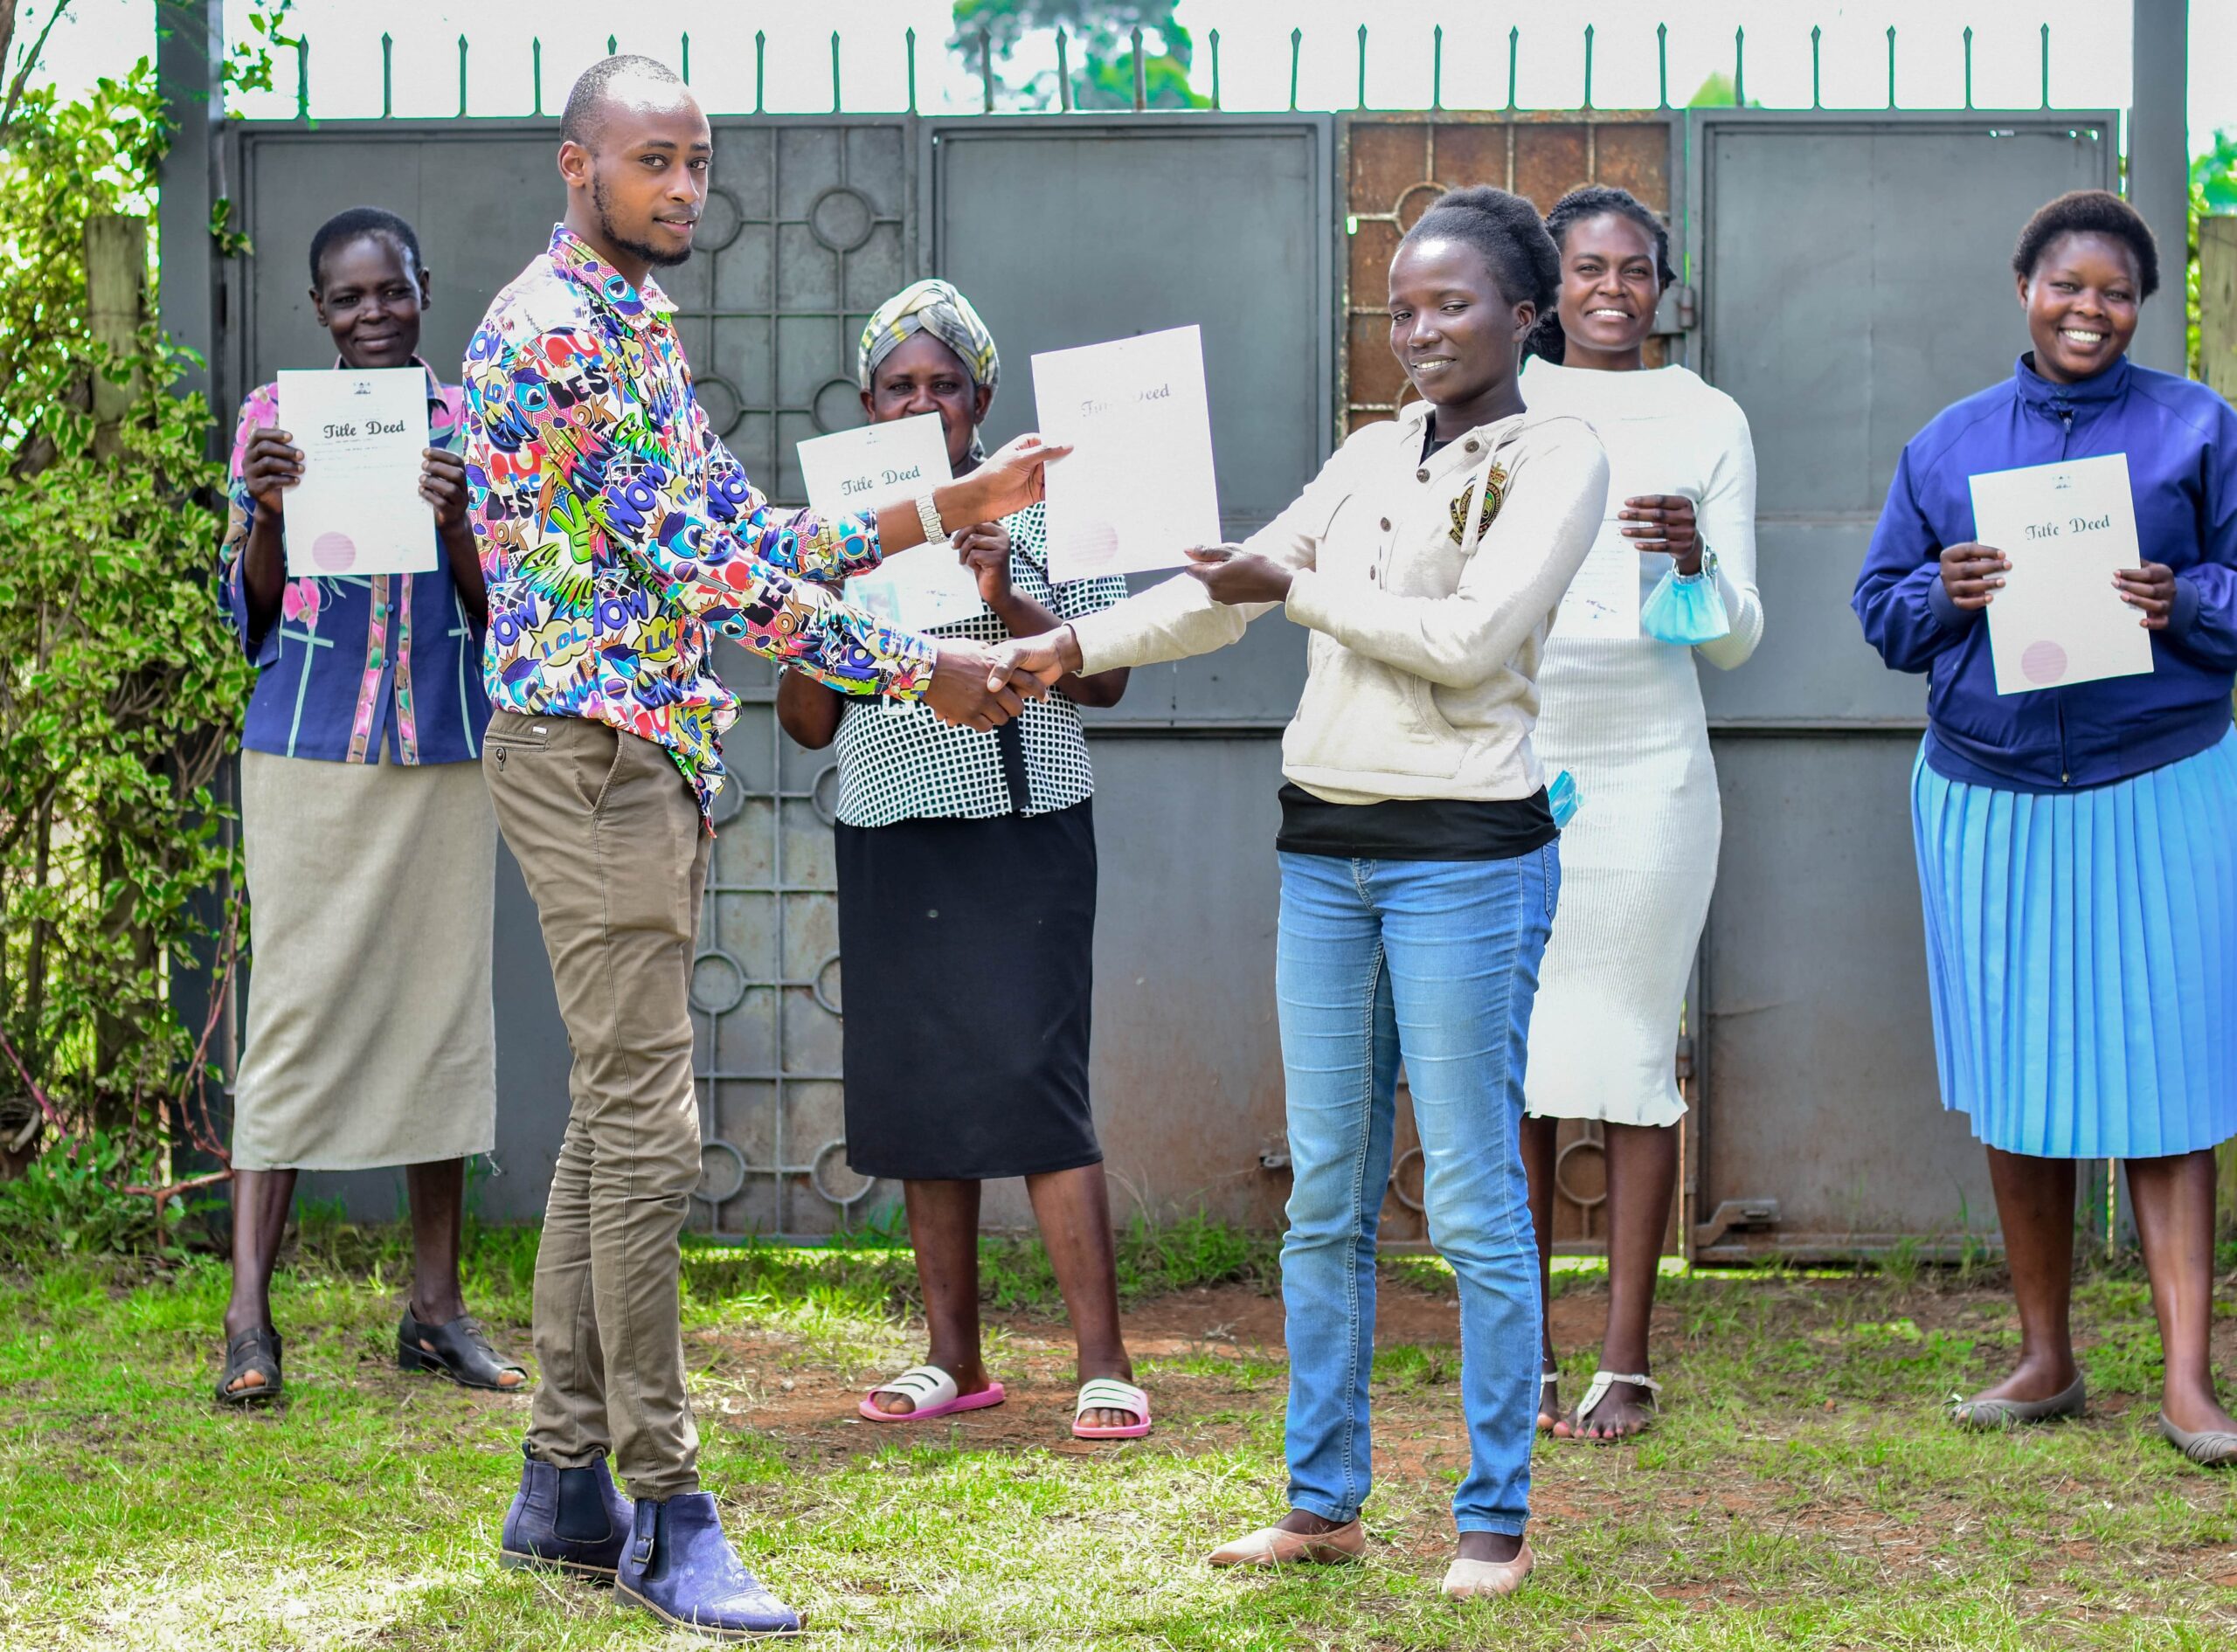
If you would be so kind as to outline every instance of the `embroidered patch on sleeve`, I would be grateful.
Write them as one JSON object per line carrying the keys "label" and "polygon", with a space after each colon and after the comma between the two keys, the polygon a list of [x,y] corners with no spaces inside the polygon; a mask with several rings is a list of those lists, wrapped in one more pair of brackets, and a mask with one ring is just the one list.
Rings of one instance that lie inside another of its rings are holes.
{"label": "embroidered patch on sleeve", "polygon": [[[1509,476],[1503,466],[1495,463],[1490,468],[1486,478],[1488,496],[1483,521],[1486,529],[1495,519],[1503,504]],[[1464,543],[1475,491],[1473,480],[1460,494],[1450,502],[1451,539],[1457,545]]]}

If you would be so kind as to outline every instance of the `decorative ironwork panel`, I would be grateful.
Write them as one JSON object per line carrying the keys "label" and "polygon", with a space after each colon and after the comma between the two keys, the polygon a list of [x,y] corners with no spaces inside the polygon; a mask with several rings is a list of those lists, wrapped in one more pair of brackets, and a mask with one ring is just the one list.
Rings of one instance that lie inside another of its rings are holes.
{"label": "decorative ironwork panel", "polygon": [[[859,1215],[873,1185],[846,1169],[841,1082],[840,962],[831,824],[838,778],[832,753],[802,751],[779,731],[773,708],[776,673],[766,662],[725,641],[717,647],[717,670],[745,705],[723,743],[731,778],[716,802],[717,837],[690,983],[704,1157],[694,1223],[724,1234],[823,1234]],[[665,277],[708,417],[758,484],[780,503],[805,502],[795,453],[798,441],[861,424],[855,350],[868,315],[914,274],[914,157],[905,119],[717,121],[717,169],[694,259]]]}

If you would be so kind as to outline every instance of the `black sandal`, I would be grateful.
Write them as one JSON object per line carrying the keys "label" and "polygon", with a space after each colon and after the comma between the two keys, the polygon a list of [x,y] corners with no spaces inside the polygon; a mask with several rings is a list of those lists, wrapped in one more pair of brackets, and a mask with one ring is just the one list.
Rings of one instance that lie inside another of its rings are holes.
{"label": "black sandal", "polygon": [[[405,1371],[431,1371],[464,1386],[504,1393],[523,1393],[529,1388],[525,1366],[499,1358],[480,1322],[468,1314],[441,1325],[430,1325],[419,1321],[408,1305],[398,1325],[398,1365]],[[498,1379],[507,1372],[518,1372],[521,1380],[509,1386]]]}
{"label": "black sandal", "polygon": [[[281,1372],[282,1337],[270,1326],[253,1326],[226,1338],[224,1372],[215,1391],[218,1404],[238,1407],[267,1403],[280,1398],[285,1389]],[[236,1389],[232,1386],[250,1372],[261,1374],[265,1380],[260,1384]]]}

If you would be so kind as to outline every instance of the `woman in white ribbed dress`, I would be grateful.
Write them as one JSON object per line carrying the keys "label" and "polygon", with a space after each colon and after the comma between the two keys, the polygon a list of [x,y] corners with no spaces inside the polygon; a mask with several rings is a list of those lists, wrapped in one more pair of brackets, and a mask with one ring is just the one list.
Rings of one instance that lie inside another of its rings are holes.
{"label": "woman in white ribbed dress", "polygon": [[1625,190],[1591,185],[1566,195],[1546,220],[1562,256],[1557,310],[1533,337],[1521,390],[1533,412],[1582,414],[1599,432],[1611,466],[1607,523],[1594,552],[1617,581],[1634,567],[1643,603],[1669,577],[1692,587],[1671,591],[1700,615],[1725,612],[1725,634],[1691,645],[1657,638],[1656,603],[1641,626],[1588,570],[1573,586],[1544,652],[1535,745],[1547,771],[1569,771],[1581,805],[1562,835],[1564,890],[1545,958],[1528,1042],[1523,1144],[1545,1286],[1549,1286],[1557,1133],[1562,1119],[1599,1120],[1604,1135],[1610,1295],[1599,1368],[1578,1407],[1562,1417],[1548,1317],[1540,1425],[1564,1436],[1621,1439],[1646,1427],[1656,1404],[1648,1353],[1649,1318],[1679,1164],[1675,1053],[1686,985],[1707,914],[1718,861],[1721,813],[1693,654],[1727,670],[1746,661],[1763,634],[1763,610],[1755,581],[1755,464],[1747,420],[1736,403],[1684,367],[1646,368],[1642,355],[1661,292],[1673,279],[1662,223]]}

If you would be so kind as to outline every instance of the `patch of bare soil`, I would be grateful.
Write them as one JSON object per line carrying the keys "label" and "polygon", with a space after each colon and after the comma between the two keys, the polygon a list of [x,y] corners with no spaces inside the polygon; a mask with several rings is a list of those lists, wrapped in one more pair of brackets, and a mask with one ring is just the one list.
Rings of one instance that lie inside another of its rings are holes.
{"label": "patch of bare soil", "polygon": [[[1279,1423],[1284,1384],[1264,1368],[1284,1358],[1282,1302],[1249,1286],[1184,1291],[1137,1305],[1125,1317],[1129,1347],[1138,1360],[1159,1364],[1147,1376],[1158,1427],[1145,1442],[1082,1442],[1069,1435],[1074,1380],[1070,1331],[1061,1319],[1021,1315],[988,1316],[1003,1334],[997,1374],[1008,1389],[1005,1405],[919,1424],[868,1422],[855,1414],[865,1387],[884,1372],[841,1370],[808,1358],[786,1336],[744,1331],[708,1337],[718,1416],[772,1441],[797,1467],[828,1466],[918,1441],[985,1452],[1037,1448],[1064,1456],[1134,1449],[1191,1455],[1224,1448]],[[1800,1532],[1898,1571],[1942,1566],[1937,1547],[1981,1512],[1953,1498],[1932,1498],[1894,1513],[1845,1491],[1797,1498],[1797,1486],[1732,1467],[1700,1482],[1659,1479],[1655,1494],[1664,1513],[1761,1530]],[[1733,1281],[1734,1289],[1769,1294],[1771,1311],[1786,1335],[1831,1334],[1861,1314],[1967,1336],[2012,1326],[2010,1296],[1991,1286],[1893,1288],[1881,1278]],[[1378,1384],[1375,1400],[1375,1470],[1387,1484],[1431,1484],[1465,1471],[1469,1448],[1459,1402],[1456,1360],[1450,1378]],[[1563,1524],[1600,1521],[1629,1494],[1619,1489],[1634,1448],[1576,1443],[1541,1448],[1534,1464],[1533,1510],[1552,1543]],[[1384,1345],[1458,1346],[1458,1301],[1386,1275],[1378,1285],[1377,1340]],[[1607,1309],[1604,1287],[1569,1288],[1554,1302],[1554,1339],[1566,1352],[1596,1343]],[[1405,1552],[1434,1558],[1451,1540],[1430,1499],[1424,1513],[1390,1511],[1378,1534]],[[1844,1425],[1839,1406],[1764,1414],[1749,1424],[1750,1438],[1771,1441]],[[1659,1306],[1654,1331],[1658,1362],[1681,1370],[1689,1354],[1707,1352],[1717,1331],[1687,1336],[1683,1313]],[[1732,1596],[1732,1585],[1685,1585],[1673,1596],[1705,1607]],[[2196,1556],[2199,1572],[2237,1588],[2222,1552]],[[2108,1394],[2097,1404],[2108,1421],[2138,1401]],[[2217,1354],[2229,1358],[2237,1329],[2216,1325]],[[2063,1554],[2068,1563],[2089,1566],[2093,1545],[2080,1542]]]}
{"label": "patch of bare soil", "polygon": [[[1139,1358],[1169,1358],[1206,1351],[1279,1354],[1284,1346],[1284,1310],[1280,1297],[1241,1284],[1195,1289],[1156,1298],[1135,1307],[1125,1317],[1129,1349]],[[1428,1292],[1385,1276],[1377,1284],[1376,1337],[1381,1344],[1458,1343],[1458,1297]],[[1049,1322],[1014,1316],[997,1321],[1027,1336],[1049,1333]]]}

